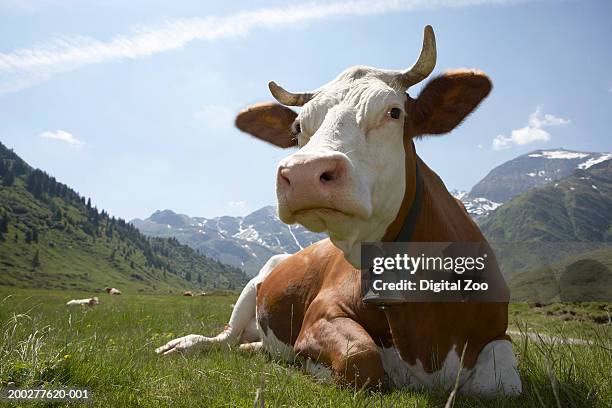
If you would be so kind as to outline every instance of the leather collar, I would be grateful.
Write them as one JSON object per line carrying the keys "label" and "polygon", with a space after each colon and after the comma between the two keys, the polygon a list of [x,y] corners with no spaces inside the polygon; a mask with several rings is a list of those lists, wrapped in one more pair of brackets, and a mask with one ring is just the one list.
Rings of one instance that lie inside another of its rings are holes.
{"label": "leather collar", "polygon": [[414,198],[400,231],[396,238],[392,241],[397,242],[409,242],[412,237],[422,205],[423,187],[423,182],[422,175],[420,171],[417,158],[415,168],[415,178],[416,186]]}

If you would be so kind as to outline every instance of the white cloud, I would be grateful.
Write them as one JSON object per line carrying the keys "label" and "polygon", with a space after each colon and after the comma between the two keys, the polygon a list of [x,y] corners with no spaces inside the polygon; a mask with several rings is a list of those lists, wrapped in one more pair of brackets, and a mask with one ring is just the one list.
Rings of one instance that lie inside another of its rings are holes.
{"label": "white cloud", "polygon": [[60,129],[54,131],[46,131],[40,134],[39,133],[39,137],[46,139],[58,140],[69,144],[76,145],[83,145],[83,142],[75,138],[73,134]]}
{"label": "white cloud", "polygon": [[548,114],[543,114],[541,107],[538,106],[534,112],[528,117],[528,125],[522,128],[516,129],[512,131],[510,136],[498,135],[493,139],[492,146],[493,150],[501,150],[509,148],[515,145],[524,145],[539,141],[548,142],[551,138],[551,133],[541,128],[545,127],[558,126],[569,124],[571,120]]}
{"label": "white cloud", "polygon": [[570,123],[570,120],[555,116],[551,114],[543,114],[540,106],[538,106],[535,111],[529,117],[529,126],[535,128],[541,128],[545,126],[556,126],[568,124]]}
{"label": "white cloud", "polygon": [[229,128],[233,126],[235,114],[233,110],[221,105],[207,105],[194,113],[194,118],[204,123],[206,127],[217,129]]}
{"label": "white cloud", "polygon": [[375,1],[354,0],[346,2],[311,3],[241,12],[220,17],[214,16],[174,20],[157,25],[146,25],[133,28],[128,34],[119,34],[105,41],[85,36],[67,36],[57,37],[34,48],[22,49],[7,53],[0,53],[0,94],[16,91],[48,80],[61,73],[71,71],[87,65],[116,61],[146,58],[161,53],[182,48],[194,40],[212,41],[224,38],[245,36],[256,29],[284,29],[288,27],[328,18],[366,15],[434,8],[476,6],[487,4],[504,4],[516,2],[521,0],[379,0]]}
{"label": "white cloud", "polygon": [[244,201],[229,201],[229,206],[233,208],[244,209],[247,207],[247,203]]}
{"label": "white cloud", "polygon": [[512,139],[504,136],[500,134],[496,136],[493,140],[492,145],[493,150],[503,150],[511,147],[512,143]]}
{"label": "white cloud", "polygon": [[513,130],[510,137],[507,137],[501,134],[495,137],[493,141],[493,150],[501,150],[509,148],[514,144],[519,145],[523,145],[538,141],[549,141],[551,136],[548,132],[539,128],[535,128],[528,126],[524,127],[524,128]]}

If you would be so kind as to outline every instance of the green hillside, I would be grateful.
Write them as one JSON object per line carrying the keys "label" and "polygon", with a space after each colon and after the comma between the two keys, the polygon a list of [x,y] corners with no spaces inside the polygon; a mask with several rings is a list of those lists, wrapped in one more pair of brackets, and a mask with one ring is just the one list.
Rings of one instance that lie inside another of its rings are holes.
{"label": "green hillside", "polygon": [[516,301],[524,301],[548,303],[561,301],[566,302],[612,302],[612,244],[598,249],[588,250],[578,254],[570,254],[557,262],[552,262],[522,269],[513,274],[508,281],[511,291],[512,299]]}
{"label": "green hillside", "polygon": [[0,285],[27,287],[92,290],[101,290],[107,285],[130,291],[173,291],[185,289],[237,289],[246,282],[246,277],[240,269],[228,266],[201,255],[174,239],[145,237],[135,227],[92,206],[91,202],[44,172],[30,167],[12,151],[0,143]]}

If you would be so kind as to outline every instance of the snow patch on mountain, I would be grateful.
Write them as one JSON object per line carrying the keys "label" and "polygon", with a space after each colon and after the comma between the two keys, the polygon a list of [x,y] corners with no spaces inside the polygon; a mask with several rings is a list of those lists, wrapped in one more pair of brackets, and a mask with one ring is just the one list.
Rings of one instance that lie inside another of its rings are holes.
{"label": "snow patch on mountain", "polygon": [[247,227],[249,228],[243,229],[242,229],[237,233],[233,235],[231,235],[235,238],[242,239],[247,241],[256,242],[263,244],[263,240],[260,239],[258,231],[256,230],[251,226]]}
{"label": "snow patch on mountain", "polygon": [[462,202],[466,210],[470,215],[470,216],[476,220],[482,217],[487,215],[502,205],[504,203],[495,202],[483,197],[479,197],[471,198],[466,191],[460,191],[455,189],[450,191],[453,196],[454,197]]}
{"label": "snow patch on mountain", "polygon": [[606,154],[601,154],[601,156],[599,157],[595,157],[591,158],[585,162],[578,165],[578,168],[583,169],[587,169],[595,165],[610,159],[612,159],[612,153],[604,153]]}
{"label": "snow patch on mountain", "polygon": [[578,159],[588,157],[590,153],[577,152],[562,150],[556,150],[554,151],[542,151],[539,153],[533,153],[528,155],[528,157],[544,157],[550,159]]}

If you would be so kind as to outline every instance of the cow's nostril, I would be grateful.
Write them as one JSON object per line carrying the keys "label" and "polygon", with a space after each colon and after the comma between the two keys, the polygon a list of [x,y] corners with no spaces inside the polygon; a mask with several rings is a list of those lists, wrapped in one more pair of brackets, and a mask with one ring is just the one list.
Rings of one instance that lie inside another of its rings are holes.
{"label": "cow's nostril", "polygon": [[327,171],[329,172],[325,172],[320,176],[320,180],[323,182],[329,182],[333,180],[335,178],[333,172],[331,172]]}
{"label": "cow's nostril", "polygon": [[285,168],[279,171],[279,181],[283,184],[287,186],[289,186],[291,183],[289,177],[289,169]]}

